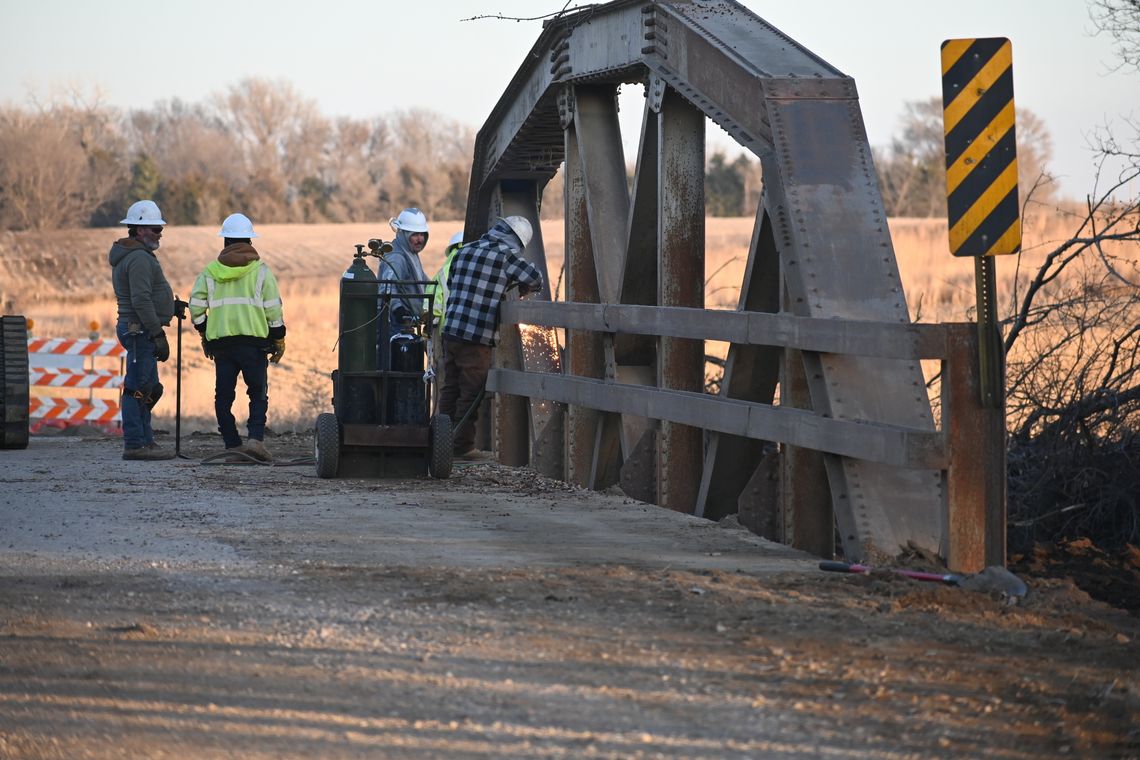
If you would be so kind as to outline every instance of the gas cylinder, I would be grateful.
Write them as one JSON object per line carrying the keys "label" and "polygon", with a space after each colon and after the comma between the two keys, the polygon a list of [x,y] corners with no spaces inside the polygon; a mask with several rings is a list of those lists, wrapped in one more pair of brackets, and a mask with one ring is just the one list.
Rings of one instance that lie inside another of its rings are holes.
{"label": "gas cylinder", "polygon": [[408,424],[419,425],[426,424],[426,394],[422,377],[424,371],[426,354],[424,338],[416,334],[412,324],[413,320],[409,317],[390,341],[390,367],[393,372],[409,373],[413,376],[393,378],[389,383],[390,388],[387,403],[387,417],[389,424]]}
{"label": "gas cylinder", "polygon": [[377,337],[377,277],[365,262],[362,245],[356,245],[357,251],[351,264],[342,276],[340,291],[339,339],[338,368],[340,375],[340,396],[337,400],[337,416],[343,423],[375,423],[377,415],[375,382],[372,378],[350,377],[347,373],[373,371],[377,369],[376,343]]}

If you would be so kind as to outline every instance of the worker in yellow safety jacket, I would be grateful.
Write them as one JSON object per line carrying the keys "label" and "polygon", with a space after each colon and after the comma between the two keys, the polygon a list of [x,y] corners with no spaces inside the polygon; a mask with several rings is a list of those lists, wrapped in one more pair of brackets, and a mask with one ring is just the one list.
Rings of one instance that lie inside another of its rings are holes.
{"label": "worker in yellow safety jacket", "polygon": [[[452,236],[445,250],[445,260],[432,279],[433,284],[426,289],[432,297],[433,334],[438,334],[444,323],[448,291],[447,280],[456,254],[463,245],[463,231],[459,231]],[[438,394],[443,382],[443,367],[442,340],[433,340],[429,342],[431,349],[431,359],[436,381],[433,387],[433,406],[438,403]]]}
{"label": "worker in yellow safety jacket", "polygon": [[437,330],[442,328],[446,309],[446,301],[448,293],[447,279],[456,254],[463,244],[463,231],[455,233],[451,238],[445,251],[445,258],[443,263],[432,279],[433,285],[429,287],[428,292],[434,294],[432,307],[434,324]]}
{"label": "worker in yellow safety jacket", "polygon": [[[215,412],[225,448],[267,463],[273,459],[263,444],[268,410],[268,362],[280,362],[285,350],[285,329],[281,296],[276,279],[250,241],[257,236],[248,217],[236,212],[226,218],[219,233],[224,239],[224,247],[215,261],[209,263],[195,281],[189,302],[191,320],[201,336],[204,354],[215,362]],[[238,374],[244,378],[249,398],[248,437],[243,445],[231,408],[236,396]],[[244,457],[231,455],[226,461],[243,461]]]}

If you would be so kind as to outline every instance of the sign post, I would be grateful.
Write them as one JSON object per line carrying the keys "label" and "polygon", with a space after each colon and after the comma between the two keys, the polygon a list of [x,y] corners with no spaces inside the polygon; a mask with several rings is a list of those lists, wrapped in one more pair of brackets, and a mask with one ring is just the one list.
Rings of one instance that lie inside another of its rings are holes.
{"label": "sign post", "polygon": [[941,54],[946,162],[949,247],[954,256],[974,256],[977,302],[980,405],[987,410],[984,440],[978,444],[986,447],[984,483],[985,499],[985,564],[1004,565],[1006,536],[1006,481],[1004,348],[998,325],[994,257],[1021,251],[1021,235],[1011,43],[1007,38],[949,39],[942,44]]}

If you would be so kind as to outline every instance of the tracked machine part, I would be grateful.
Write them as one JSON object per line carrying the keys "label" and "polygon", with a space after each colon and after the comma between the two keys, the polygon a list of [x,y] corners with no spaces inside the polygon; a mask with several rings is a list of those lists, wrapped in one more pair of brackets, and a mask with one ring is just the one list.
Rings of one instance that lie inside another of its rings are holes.
{"label": "tracked machine part", "polygon": [[29,441],[29,372],[27,322],[23,316],[5,316],[0,319],[0,377],[3,383],[3,392],[0,398],[0,449],[25,449]]}

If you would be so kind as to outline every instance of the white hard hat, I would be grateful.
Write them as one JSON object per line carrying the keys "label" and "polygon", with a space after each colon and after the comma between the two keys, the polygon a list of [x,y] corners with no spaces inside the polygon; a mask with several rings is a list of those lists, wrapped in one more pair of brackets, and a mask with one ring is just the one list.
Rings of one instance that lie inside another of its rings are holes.
{"label": "white hard hat", "polygon": [[533,236],[533,229],[530,221],[522,216],[514,215],[502,218],[502,219],[519,238],[522,243],[524,250]]}
{"label": "white hard hat", "polygon": [[226,238],[246,238],[251,239],[257,237],[250,219],[243,214],[239,213],[235,213],[228,216],[224,221],[218,236]]}
{"label": "white hard hat", "polygon": [[463,231],[459,231],[454,234],[450,239],[447,246],[449,248],[463,242]]}
{"label": "white hard hat", "polygon": [[155,226],[168,224],[162,218],[158,207],[152,200],[140,200],[132,204],[127,211],[126,217],[119,224],[131,226]]}
{"label": "white hard hat", "polygon": [[400,213],[398,217],[390,219],[390,225],[392,229],[398,231],[402,230],[411,233],[428,233],[428,225],[426,216],[419,208],[407,208]]}

